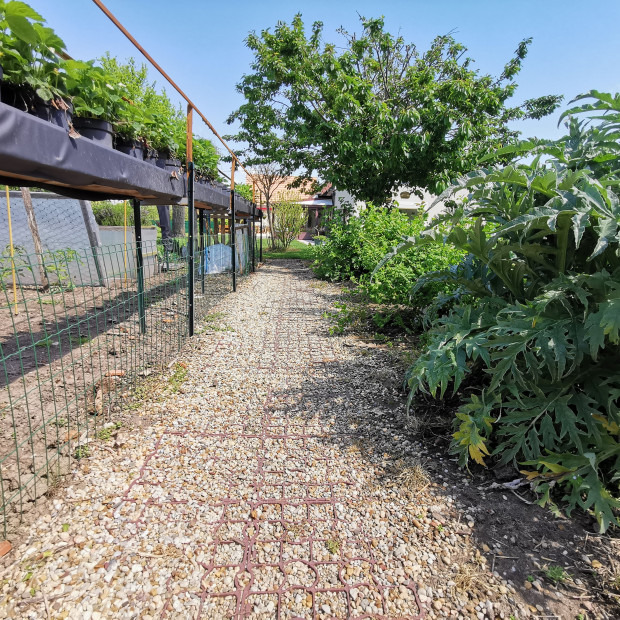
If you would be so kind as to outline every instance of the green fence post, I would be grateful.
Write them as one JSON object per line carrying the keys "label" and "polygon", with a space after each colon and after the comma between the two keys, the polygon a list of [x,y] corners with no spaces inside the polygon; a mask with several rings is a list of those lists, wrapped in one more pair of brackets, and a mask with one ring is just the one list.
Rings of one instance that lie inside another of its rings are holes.
{"label": "green fence post", "polygon": [[249,238],[251,242],[251,262],[252,272],[255,272],[255,224],[254,226],[255,218],[255,206],[252,202],[252,216],[249,221],[250,221]]}
{"label": "green fence post", "polygon": [[198,221],[199,225],[199,242],[200,250],[199,254],[201,263],[200,265],[201,281],[201,291],[203,295],[205,291],[205,213],[204,209],[199,209],[199,217]]}
{"label": "green fence post", "polygon": [[133,201],[134,225],[136,248],[135,247],[136,257],[137,287],[138,291],[138,306],[140,329],[141,334],[146,334],[146,320],[145,309],[144,286],[144,277],[143,256],[141,223],[140,210],[140,201],[135,199]]}
{"label": "green fence post", "polygon": [[188,205],[188,296],[188,333],[190,337],[194,335],[194,285],[195,281],[194,264],[194,254],[195,250],[194,237],[194,219],[195,215],[194,198],[194,165],[192,161],[187,162],[188,170],[188,189],[187,193]]}

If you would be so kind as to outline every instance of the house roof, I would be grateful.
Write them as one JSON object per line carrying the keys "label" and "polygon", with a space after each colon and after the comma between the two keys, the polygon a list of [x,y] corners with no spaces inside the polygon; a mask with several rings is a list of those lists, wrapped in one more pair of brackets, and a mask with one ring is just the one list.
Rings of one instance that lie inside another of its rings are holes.
{"label": "house roof", "polygon": [[[311,193],[313,183],[318,180],[313,177],[311,181],[306,181],[302,182],[301,186],[292,188],[290,186],[300,178],[297,176],[282,177],[282,181],[271,197],[271,202],[275,203],[283,201],[299,202],[305,206],[324,206],[333,204],[334,190],[331,183],[326,184],[317,194]],[[261,207],[265,204],[258,194],[259,201]]]}

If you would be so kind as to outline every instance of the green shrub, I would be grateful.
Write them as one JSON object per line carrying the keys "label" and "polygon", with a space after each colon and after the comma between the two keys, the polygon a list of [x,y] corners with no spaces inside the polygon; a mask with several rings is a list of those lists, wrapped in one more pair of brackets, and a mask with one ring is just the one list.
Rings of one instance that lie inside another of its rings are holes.
{"label": "green shrub", "polygon": [[[346,220],[336,218],[331,224],[329,237],[321,244],[315,247],[314,272],[319,277],[334,281],[350,280],[359,283],[361,291],[367,294],[371,301],[379,303],[406,304],[410,302],[410,292],[419,278],[430,272],[448,268],[461,260],[462,252],[449,247],[438,246],[419,248],[413,247],[406,252],[402,252],[373,274],[381,259],[405,237],[420,234],[425,226],[424,216],[418,216],[411,219],[397,210],[370,206],[362,211],[358,217],[351,217]],[[423,305],[432,299],[436,293],[449,290],[449,285],[432,283],[423,290],[416,291],[414,302]]]}
{"label": "green shrub", "polygon": [[253,198],[252,186],[248,184],[235,183],[235,190],[236,194],[242,197],[251,202]]}
{"label": "green shrub", "polygon": [[442,397],[449,390],[460,393],[462,404],[457,412],[451,449],[465,466],[470,459],[483,465],[490,461],[519,466],[540,494],[540,503],[558,511],[558,498],[569,512],[578,507],[595,515],[602,531],[618,523],[620,466],[620,200],[618,196],[620,97],[593,92],[594,103],[573,109],[571,113],[590,112],[593,119],[603,119],[598,127],[570,118],[569,135],[556,142],[530,142],[498,154],[504,156],[525,150],[535,156],[532,163],[493,168],[470,174],[450,190],[467,189],[470,195],[443,222],[450,227],[446,240],[431,227],[399,248],[449,245],[468,254],[460,270],[433,277],[457,286],[461,299],[446,316],[436,320],[430,328],[428,349],[409,371],[410,401],[418,390]]}
{"label": "green shrub", "polygon": [[[98,225],[103,226],[125,226],[125,204],[122,202],[101,201],[91,203],[92,208],[95,219]],[[158,221],[159,217],[156,207],[151,206],[149,207],[141,207],[141,222],[142,226],[153,226],[153,221]],[[127,220],[127,226],[134,226],[133,208],[128,204],[126,208]]]}
{"label": "green shrub", "polygon": [[284,201],[274,205],[273,204],[274,222],[274,238],[278,245],[276,249],[282,249],[286,250],[298,236],[303,228],[306,219],[307,213],[304,207],[299,203],[288,201]]}

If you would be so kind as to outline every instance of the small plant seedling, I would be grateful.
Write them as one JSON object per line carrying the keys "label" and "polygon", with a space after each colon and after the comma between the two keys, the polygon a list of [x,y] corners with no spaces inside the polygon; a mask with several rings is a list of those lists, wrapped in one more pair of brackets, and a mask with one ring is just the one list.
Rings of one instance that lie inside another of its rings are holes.
{"label": "small plant seedling", "polygon": [[545,577],[556,584],[565,582],[570,576],[563,567],[555,565],[550,565],[547,569],[545,573]]}
{"label": "small plant seedling", "polygon": [[204,317],[203,321],[206,322],[216,322],[221,319],[225,316],[225,312],[216,312],[208,314]]}
{"label": "small plant seedling", "polygon": [[110,428],[102,428],[98,433],[98,438],[102,440],[102,441],[106,441],[110,439],[112,435],[112,429]]}
{"label": "small plant seedling", "polygon": [[62,532],[68,532],[70,525],[67,523],[63,523],[62,526]]}
{"label": "small plant seedling", "polygon": [[53,423],[55,426],[59,427],[63,427],[67,426],[68,422],[66,418],[58,417]]}
{"label": "small plant seedling", "polygon": [[85,445],[86,446],[78,446],[75,450],[74,454],[74,458],[77,460],[81,460],[83,458],[88,458],[90,455],[90,450],[89,446]]}
{"label": "small plant seedling", "polygon": [[175,393],[177,391],[185,380],[187,376],[188,371],[185,365],[177,362],[174,366],[174,370],[172,375],[169,379],[169,383]]}
{"label": "small plant seedling", "polygon": [[532,575],[527,575],[526,579],[527,579],[528,582],[533,583],[535,581],[535,577]]}
{"label": "small plant seedling", "polygon": [[88,343],[90,340],[90,338],[84,335],[77,336],[73,335],[70,338],[71,343],[80,345]]}
{"label": "small plant seedling", "polygon": [[336,554],[339,552],[340,548],[340,541],[339,541],[335,539],[330,539],[325,542],[325,546],[327,550],[328,550],[330,554]]}
{"label": "small plant seedling", "polygon": [[30,590],[30,594],[33,598],[36,594],[36,590],[35,588],[31,588]]}
{"label": "small plant seedling", "polygon": [[40,347],[47,347],[56,346],[60,345],[58,341],[54,341],[51,337],[47,337],[35,343],[35,346]]}
{"label": "small plant seedling", "polygon": [[39,299],[39,303],[45,305],[56,305],[57,303],[61,303],[60,300],[57,300],[52,297],[53,298],[43,298]]}

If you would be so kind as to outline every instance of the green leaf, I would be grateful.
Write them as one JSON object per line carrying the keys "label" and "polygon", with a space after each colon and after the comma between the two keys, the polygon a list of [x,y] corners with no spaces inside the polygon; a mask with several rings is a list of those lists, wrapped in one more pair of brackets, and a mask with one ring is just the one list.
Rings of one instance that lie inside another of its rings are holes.
{"label": "green leaf", "polygon": [[35,45],[39,43],[39,39],[34,28],[27,18],[20,15],[12,15],[6,14],[5,18],[13,34],[21,40],[31,45]]}
{"label": "green leaf", "polygon": [[16,0],[12,0],[4,5],[5,15],[23,17],[40,22],[44,22],[44,18],[27,4]]}

